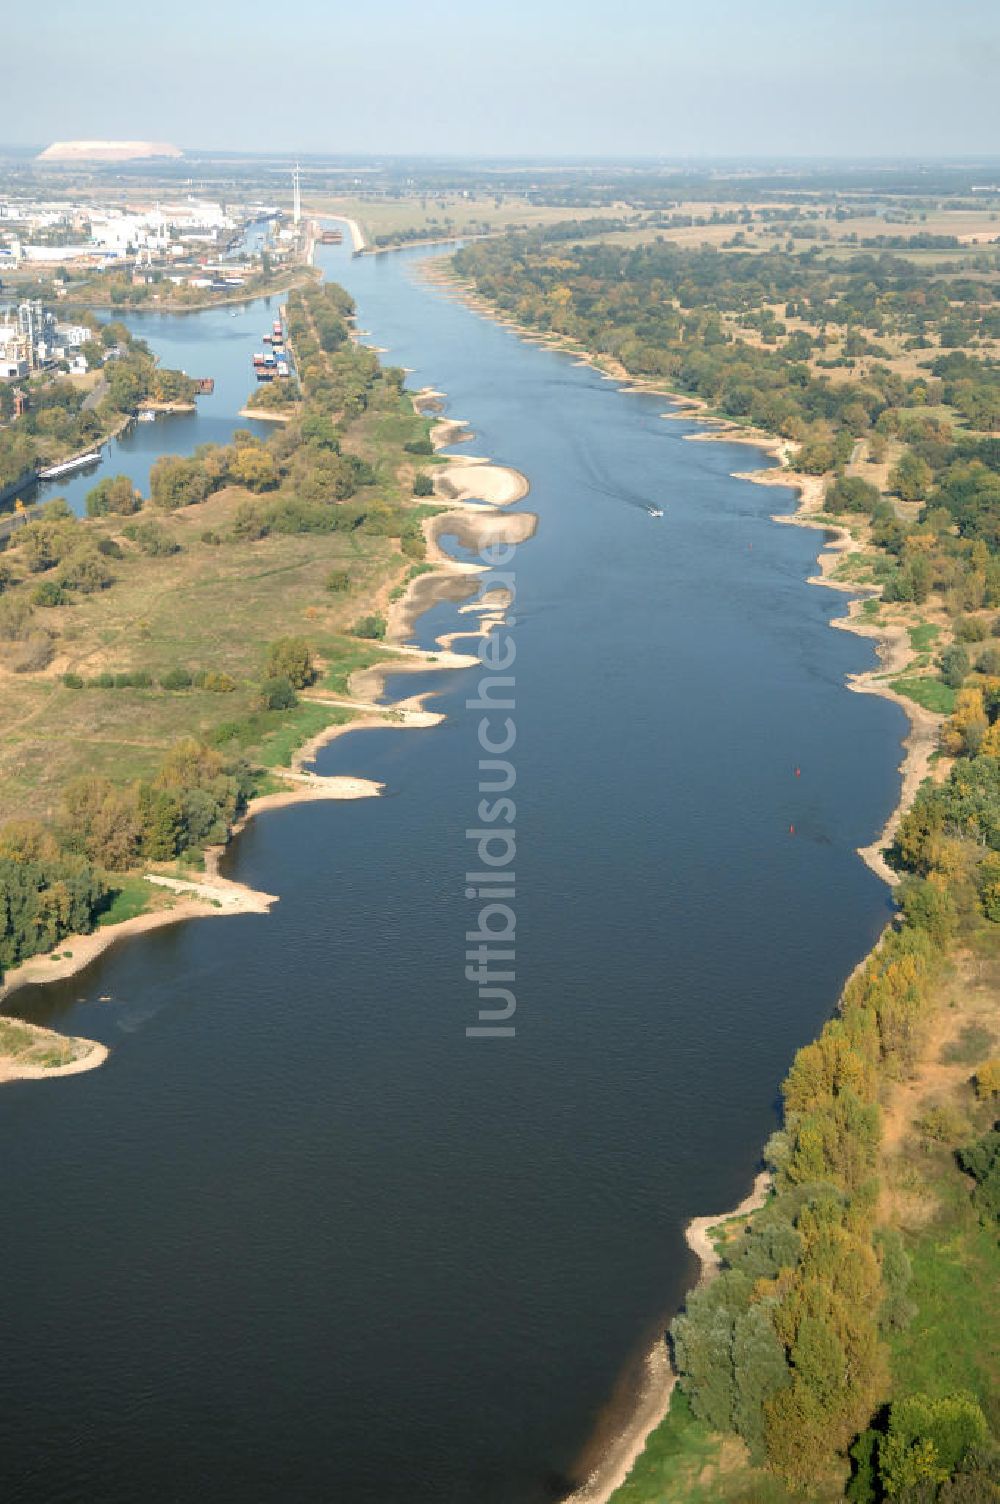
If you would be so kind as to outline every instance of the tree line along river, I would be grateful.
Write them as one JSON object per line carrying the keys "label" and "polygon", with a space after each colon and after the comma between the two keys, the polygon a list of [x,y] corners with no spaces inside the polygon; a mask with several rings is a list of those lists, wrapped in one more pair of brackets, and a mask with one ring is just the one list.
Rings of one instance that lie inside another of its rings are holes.
{"label": "tree line along river", "polygon": [[[318,771],[360,773],[386,781],[383,799],[276,811],[254,821],[225,858],[229,874],[282,896],[272,913],[193,922],[119,944],[75,980],[17,995],[18,1012],[112,1045],[109,1063],[88,1076],[0,1091],[0,1175],[5,1275],[0,1291],[0,1492],[14,1501],[313,1500],[376,1504],[542,1504],[564,1492],[618,1379],[676,1310],[694,1271],[682,1235],[688,1217],[733,1205],[747,1190],[776,1116],[776,1088],[797,1046],[813,1036],[887,916],[888,892],[856,856],[894,804],[903,715],[895,705],[846,692],[844,675],[871,665],[871,645],[827,626],[841,599],[808,586],[819,535],[769,521],[795,498],[730,476],[766,462],[752,449],[685,441],[690,424],[663,421],[664,399],[626,394],[566,357],[524,343],[419,280],[420,251],[361,258],[324,247],[322,267],[357,298],[360,325],[476,431],[470,448],[527,474],[539,529],[516,553],[515,677],[517,1034],[512,1040],[468,1040],[478,1004],[464,958],[476,906],[464,895],[479,782],[475,672],[399,677],[388,696],[432,687],[448,720],[434,731],[366,730],[340,738],[319,755]],[[269,313],[261,303],[244,312],[129,318],[165,362],[217,380],[197,415],[140,426],[105,462],[142,483],[155,454],[230,436],[250,383],[249,355]],[[444,603],[415,625],[417,642],[469,623]]]}

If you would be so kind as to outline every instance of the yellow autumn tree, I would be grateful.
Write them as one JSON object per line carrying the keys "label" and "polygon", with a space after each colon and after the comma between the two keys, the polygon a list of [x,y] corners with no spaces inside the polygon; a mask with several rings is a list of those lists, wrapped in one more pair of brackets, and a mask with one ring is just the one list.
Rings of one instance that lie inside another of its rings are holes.
{"label": "yellow autumn tree", "polygon": [[964,688],[957,692],[954,713],[941,729],[941,747],[951,756],[975,755],[980,749],[989,727],[982,690],[978,688]]}

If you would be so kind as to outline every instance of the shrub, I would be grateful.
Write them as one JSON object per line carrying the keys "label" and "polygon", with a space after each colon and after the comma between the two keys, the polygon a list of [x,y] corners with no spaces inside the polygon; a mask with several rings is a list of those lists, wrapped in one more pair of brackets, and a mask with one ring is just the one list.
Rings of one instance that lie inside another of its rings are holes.
{"label": "shrub", "polygon": [[40,583],[33,592],[31,597],[33,604],[42,607],[56,607],[65,604],[67,600],[67,596],[61,585],[54,580],[49,579]]}
{"label": "shrub", "polygon": [[955,636],[957,641],[967,643],[980,642],[985,640],[989,634],[989,624],[980,617],[970,616],[958,617],[955,623]]}
{"label": "shrub", "polygon": [[915,1394],[893,1402],[890,1411],[888,1431],[879,1448],[879,1468],[883,1490],[890,1499],[915,1500],[935,1497],[936,1489],[960,1465],[969,1449],[983,1443],[987,1436],[986,1421],[978,1404],[970,1395],[954,1394],[935,1399],[922,1394]]}
{"label": "shrub", "polygon": [[906,450],[890,474],[889,481],[891,487],[906,501],[921,501],[926,498],[933,479],[933,474],[928,464],[911,450]]}
{"label": "shrub", "polygon": [[193,682],[191,673],[185,668],[177,666],[160,677],[160,687],[169,691],[177,691],[190,688]]}
{"label": "shrub", "polygon": [[308,643],[302,638],[288,637],[272,642],[267,651],[265,666],[265,676],[266,680],[287,679],[294,689],[300,689],[314,682],[316,675]]}
{"label": "shrub", "polygon": [[429,438],[425,438],[419,440],[407,442],[403,446],[406,453],[422,456],[431,456],[434,452],[434,448]]}
{"label": "shrub", "polygon": [[923,879],[910,876],[903,880],[898,891],[900,906],[909,924],[926,930],[937,944],[944,946],[951,940],[957,920],[955,902],[949,887],[935,877]]}
{"label": "shrub", "polygon": [[233,534],[235,538],[246,541],[257,541],[266,536],[271,529],[268,519],[259,507],[250,502],[242,502],[234,515]]}
{"label": "shrub", "polygon": [[973,1197],[973,1202],[984,1224],[988,1226],[1000,1217],[1000,1130],[994,1127],[980,1139],[957,1151],[956,1157],[962,1170],[973,1177],[977,1184]]}
{"label": "shrub", "polygon": [[827,484],[825,495],[825,504],[828,511],[835,512],[851,512],[872,513],[880,501],[880,492],[876,486],[858,477],[841,476]]}
{"label": "shrub", "polygon": [[803,445],[795,459],[796,468],[806,474],[819,475],[831,470],[835,461],[833,445],[824,439],[810,441]]}
{"label": "shrub", "polygon": [[197,458],[187,459],[174,456],[162,456],[153,465],[150,476],[151,499],[156,506],[169,510],[202,502],[212,490],[212,481]]}
{"label": "shrub", "polygon": [[217,693],[228,693],[234,691],[238,685],[234,677],[224,672],[212,670],[201,670],[194,677],[194,683],[196,687]]}
{"label": "shrub", "polygon": [[332,593],[339,593],[348,589],[350,585],[350,576],[346,570],[335,569],[329,573],[325,582],[325,589]]}
{"label": "shrub", "polygon": [[298,702],[294,687],[285,675],[266,678],[261,684],[258,696],[258,708],[266,710],[284,710],[293,708]]}
{"label": "shrub", "polygon": [[432,478],[424,472],[420,472],[414,477],[413,488],[413,495],[417,497],[429,497],[434,495],[434,486]]}
{"label": "shrub", "polygon": [[380,615],[373,614],[361,618],[354,627],[354,635],[363,639],[382,640],[386,636],[387,624],[385,618]]}
{"label": "shrub", "polygon": [[75,518],[72,525],[62,519],[50,520],[38,517],[22,527],[16,535],[14,545],[31,573],[40,573],[54,567],[70,550],[75,542],[76,528]]}
{"label": "shrub", "polygon": [[155,522],[127,525],[123,530],[124,535],[136,544],[143,553],[151,557],[168,557],[180,551],[180,545],[166,534]]}
{"label": "shrub", "polygon": [[68,671],[62,675],[62,682],[64,686],[69,689],[78,690],[84,688],[84,680],[80,675],[74,672]]}
{"label": "shrub", "polygon": [[957,1143],[969,1133],[969,1124],[965,1117],[956,1109],[945,1103],[939,1103],[931,1106],[917,1122],[917,1127],[924,1137],[940,1143]]}
{"label": "shrub", "polygon": [[970,668],[970,660],[967,651],[957,644],[953,644],[941,654],[940,661],[941,677],[944,683],[955,689],[960,689]]}
{"label": "shrub", "polygon": [[986,1061],[977,1068],[974,1078],[975,1089],[977,1097],[981,1100],[989,1100],[1000,1094],[1000,1056]]}
{"label": "shrub", "polygon": [[86,547],[74,553],[62,563],[59,574],[59,583],[65,589],[78,591],[82,594],[91,594],[107,588],[112,582],[113,576],[102,556],[94,549]]}
{"label": "shrub", "polygon": [[0,601],[0,640],[13,641],[23,640],[31,634],[33,618],[34,614],[30,602],[23,597],[9,597]]}
{"label": "shrub", "polygon": [[141,499],[129,478],[123,474],[110,478],[105,478],[89,491],[86,496],[86,510],[88,516],[93,517],[114,513],[118,515],[132,515],[141,508]]}

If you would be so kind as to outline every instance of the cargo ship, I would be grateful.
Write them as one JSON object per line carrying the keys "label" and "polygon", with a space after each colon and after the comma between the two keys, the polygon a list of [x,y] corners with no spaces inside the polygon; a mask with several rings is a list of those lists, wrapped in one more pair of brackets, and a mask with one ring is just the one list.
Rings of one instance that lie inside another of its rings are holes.
{"label": "cargo ship", "polygon": [[259,381],[269,381],[275,378],[288,379],[291,374],[290,363],[285,351],[283,325],[281,319],[275,319],[272,325],[271,331],[262,336],[262,343],[269,348],[254,353],[252,359],[255,377]]}

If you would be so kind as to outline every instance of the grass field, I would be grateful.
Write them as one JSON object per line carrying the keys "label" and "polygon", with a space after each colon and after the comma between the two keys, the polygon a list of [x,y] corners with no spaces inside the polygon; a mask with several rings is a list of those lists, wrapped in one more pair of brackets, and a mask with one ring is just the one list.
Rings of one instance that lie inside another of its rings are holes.
{"label": "grass field", "polygon": [[36,1029],[9,1018],[0,1017],[0,1060],[16,1061],[18,1066],[49,1069],[65,1066],[81,1056],[89,1047],[88,1042]]}
{"label": "grass field", "polygon": [[[321,658],[326,645],[334,675],[328,686],[343,693],[350,668],[371,660],[373,650],[343,637],[366,604],[391,588],[411,565],[389,538],[340,533],[270,536],[255,542],[230,538],[220,546],[201,542],[203,531],[226,535],[246,494],[230,489],[163,519],[162,528],[182,546],[179,554],[151,559],[132,550],[113,566],[113,587],[46,613],[59,632],[57,656],[45,674],[15,675],[1,672],[3,710],[0,722],[0,822],[16,814],[50,815],[55,809],[62,785],[74,771],[90,771],[121,779],[151,776],[168,745],[188,733],[212,740],[221,725],[250,724],[249,738],[235,737],[247,751],[259,741],[262,762],[279,764],[294,741],[313,734],[325,712],[309,706],[306,726],[299,711],[289,735],[279,734],[280,712],[251,721],[266,643],[283,635],[305,635]],[[60,678],[67,670],[89,680],[102,672],[149,671],[155,682],[175,667],[218,671],[237,681],[234,691],[66,688]],[[324,589],[325,580],[334,567],[349,571],[350,589],[335,595]],[[120,533],[114,522],[103,518],[86,525],[101,535]]]}
{"label": "grass field", "polygon": [[624,206],[601,208],[575,208],[532,204],[526,200],[507,196],[498,204],[493,195],[479,194],[468,199],[454,192],[444,195],[401,198],[310,196],[307,207],[311,213],[338,215],[354,219],[360,224],[369,242],[375,244],[378,236],[394,236],[410,231],[427,239],[501,232],[509,228],[527,229],[574,219],[625,217],[634,211]]}
{"label": "grass field", "polygon": [[940,634],[941,628],[939,624],[927,622],[922,622],[908,628],[908,632],[911,646],[914,652],[923,653],[927,652],[932,648]]}
{"label": "grass field", "polygon": [[109,895],[109,901],[99,920],[102,926],[113,925],[133,918],[147,911],[158,896],[153,888],[141,877],[121,876],[113,880]]}
{"label": "grass field", "polygon": [[905,676],[893,680],[890,687],[897,693],[912,700],[924,708],[941,715],[951,715],[955,705],[955,691],[937,679],[931,678]]}
{"label": "grass field", "polygon": [[[899,1121],[888,1120],[886,1136],[892,1144],[886,1176],[888,1207],[903,1236],[914,1274],[908,1295],[918,1309],[913,1321],[891,1343],[893,1391],[897,1394],[920,1392],[939,1397],[963,1388],[977,1396],[994,1431],[1000,1426],[1000,1259],[995,1230],[982,1225],[971,1202],[972,1181],[959,1170],[954,1150],[985,1132],[996,1117],[995,1104],[978,1101],[971,1082],[976,1066],[1000,1050],[996,999],[1000,984],[1000,943],[995,933],[983,928],[972,934],[944,991],[943,1004],[927,1056],[909,1087],[898,1094]],[[951,1131],[929,1133],[922,1127],[930,1109],[946,1110]]]}
{"label": "grass field", "polygon": [[[750,1464],[745,1446],[736,1438],[718,1436],[692,1415],[685,1395],[675,1388],[668,1417],[655,1429],[626,1482],[612,1496],[612,1504],[794,1504],[794,1498],[775,1476]],[[815,1504],[829,1504],[843,1497],[843,1478],[830,1479],[812,1495]]]}
{"label": "grass field", "polygon": [[[254,540],[234,525],[241,509],[267,503],[232,485],[199,504],[165,512],[148,504],[140,515],[179,547],[173,554],[149,556],[125,536],[121,517],[88,518],[77,529],[91,543],[117,544],[122,556],[110,558],[111,587],[88,594],[73,591],[66,604],[35,609],[35,622],[53,634],[55,657],[42,672],[12,673],[0,654],[0,822],[25,814],[49,820],[58,814],[63,785],[76,773],[99,774],[120,782],[153,776],[171,744],[190,734],[269,769],[286,765],[301,745],[329,725],[350,720],[351,711],[304,703],[285,711],[260,710],[258,701],[267,645],[281,636],[305,637],[320,672],[319,689],[345,698],[351,673],[387,655],[386,649],[351,635],[360,617],[383,611],[420,562],[402,552],[399,540],[367,527],[332,532],[272,533]],[[415,518],[436,510],[411,500],[416,461],[403,446],[427,435],[428,421],[414,412],[409,398],[387,394],[348,425],[344,447],[371,463],[376,484],[358,495],[389,507],[412,506]],[[163,689],[160,681],[173,669],[214,674],[219,688]],[[149,675],[152,687],[97,687],[98,675],[133,675]],[[16,573],[25,573],[16,546],[6,554]],[[30,594],[43,572],[16,588]],[[67,673],[86,687],[66,687]],[[339,589],[326,588],[333,574],[340,578]]]}

